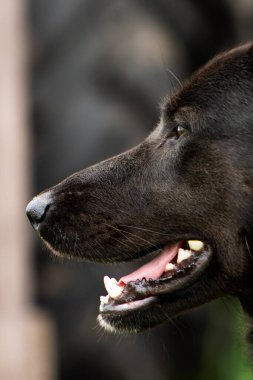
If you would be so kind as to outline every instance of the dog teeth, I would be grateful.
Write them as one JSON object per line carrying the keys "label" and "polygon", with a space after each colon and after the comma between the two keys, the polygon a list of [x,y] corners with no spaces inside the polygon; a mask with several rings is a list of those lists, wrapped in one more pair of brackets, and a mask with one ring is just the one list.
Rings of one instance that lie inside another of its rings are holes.
{"label": "dog teeth", "polygon": [[172,263],[167,263],[165,267],[165,272],[170,271],[176,268],[176,265]]}
{"label": "dog teeth", "polygon": [[196,251],[201,251],[203,249],[204,245],[205,244],[201,241],[197,240],[188,240],[188,244],[191,250]]}
{"label": "dog teeth", "polygon": [[112,298],[116,298],[122,293],[123,289],[123,287],[118,285],[117,282],[118,281],[114,278],[111,278],[111,279],[107,276],[105,276],[104,279],[104,284],[109,296]]}
{"label": "dog teeth", "polygon": [[189,250],[185,250],[181,248],[178,249],[178,253],[177,262],[178,264],[187,259],[192,255],[192,252]]}
{"label": "dog teeth", "polygon": [[105,296],[101,296],[100,298],[100,302],[103,304],[105,304],[109,302],[109,295]]}

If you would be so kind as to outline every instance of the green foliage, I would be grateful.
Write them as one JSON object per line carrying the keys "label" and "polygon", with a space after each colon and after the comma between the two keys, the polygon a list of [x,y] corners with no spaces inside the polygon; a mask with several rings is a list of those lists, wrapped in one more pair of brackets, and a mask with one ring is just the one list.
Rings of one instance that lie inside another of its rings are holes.
{"label": "green foliage", "polygon": [[253,372],[248,359],[247,356],[246,346],[244,342],[245,332],[245,324],[243,315],[239,303],[235,300],[227,300],[217,301],[208,306],[210,308],[208,326],[207,332],[205,337],[204,352],[202,356],[203,367],[201,373],[195,380],[253,380]]}

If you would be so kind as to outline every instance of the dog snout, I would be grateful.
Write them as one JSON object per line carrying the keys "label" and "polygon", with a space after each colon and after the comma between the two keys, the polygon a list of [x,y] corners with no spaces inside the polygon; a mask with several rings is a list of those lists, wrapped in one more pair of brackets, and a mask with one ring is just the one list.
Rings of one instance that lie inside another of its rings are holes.
{"label": "dog snout", "polygon": [[41,223],[45,220],[52,202],[52,198],[50,192],[47,192],[40,195],[36,196],[33,200],[29,202],[26,208],[26,213],[29,220],[31,224],[35,230],[38,230]]}

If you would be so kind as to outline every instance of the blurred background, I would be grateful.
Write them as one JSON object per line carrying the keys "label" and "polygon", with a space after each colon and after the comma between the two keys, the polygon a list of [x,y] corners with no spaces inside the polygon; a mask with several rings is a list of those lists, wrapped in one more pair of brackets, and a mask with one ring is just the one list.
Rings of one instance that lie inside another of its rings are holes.
{"label": "blurred background", "polygon": [[155,126],[159,118],[159,104],[165,95],[174,91],[178,84],[171,71],[182,81],[217,52],[253,38],[253,0],[106,0],[19,0],[2,0],[0,14],[0,179],[0,380],[79,380],[83,379],[124,380],[225,380],[250,380],[253,375],[249,366],[243,341],[244,325],[239,305],[235,300],[220,300],[192,311],[149,332],[129,337],[112,336],[100,330],[96,324],[100,295],[104,295],[103,278],[105,274],[116,278],[130,271],[132,264],[108,265],[63,261],[50,256],[30,227],[24,212],[25,206],[33,195],[56,183],[74,172],[124,150],[140,142]]}

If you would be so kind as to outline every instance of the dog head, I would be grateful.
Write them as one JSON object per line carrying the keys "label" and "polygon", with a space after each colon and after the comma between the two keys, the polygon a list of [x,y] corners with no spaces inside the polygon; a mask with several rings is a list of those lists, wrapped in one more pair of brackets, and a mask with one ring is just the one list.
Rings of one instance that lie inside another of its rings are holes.
{"label": "dog head", "polygon": [[253,48],[250,43],[217,56],[192,76],[190,80],[172,96],[165,100],[162,106],[160,122],[151,134],[138,146],[124,153],[75,174],[34,198],[27,207],[27,214],[34,227],[49,248],[57,255],[78,259],[105,262],[125,261],[148,255],[152,256],[149,262],[133,273],[124,277],[116,285],[106,279],[110,296],[103,300],[100,309],[99,321],[105,328],[120,331],[136,331],[151,327],[183,311],[227,294],[243,295],[250,291],[253,263],[250,255],[252,243],[250,237],[253,221],[253,199],[252,195],[253,173]]}

